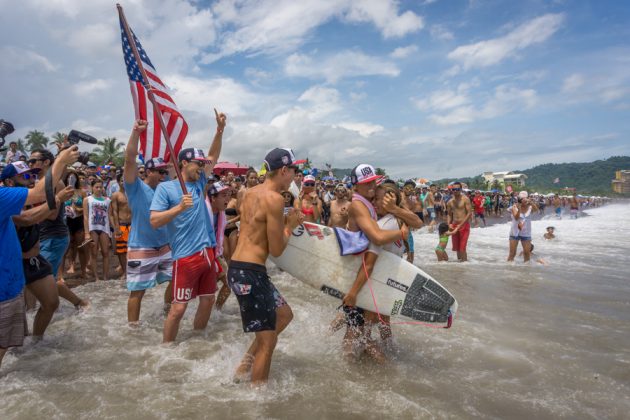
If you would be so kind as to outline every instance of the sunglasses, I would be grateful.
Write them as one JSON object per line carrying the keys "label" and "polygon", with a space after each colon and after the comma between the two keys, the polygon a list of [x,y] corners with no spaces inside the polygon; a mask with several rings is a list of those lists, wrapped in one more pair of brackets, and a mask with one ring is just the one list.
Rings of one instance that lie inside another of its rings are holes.
{"label": "sunglasses", "polygon": [[197,164],[199,168],[204,168],[205,166],[205,162],[200,161],[196,160],[194,160],[190,161]]}
{"label": "sunglasses", "polygon": [[166,170],[160,170],[158,171],[160,175],[164,175],[168,174],[168,171]]}
{"label": "sunglasses", "polygon": [[32,165],[39,161],[43,161],[46,159],[41,159],[41,158],[39,159],[33,158],[31,159],[30,159],[26,162],[30,165]]}
{"label": "sunglasses", "polygon": [[315,183],[309,182],[305,182],[303,185],[306,187],[314,187],[315,185]]}
{"label": "sunglasses", "polygon": [[38,175],[34,174],[26,173],[25,173],[18,175],[21,177],[25,180],[29,180],[31,179],[36,180],[38,179]]}
{"label": "sunglasses", "polygon": [[450,190],[455,191],[460,191],[463,189],[459,188],[453,188]]}
{"label": "sunglasses", "polygon": [[145,172],[146,171],[142,170],[138,172],[141,174],[144,174]]}

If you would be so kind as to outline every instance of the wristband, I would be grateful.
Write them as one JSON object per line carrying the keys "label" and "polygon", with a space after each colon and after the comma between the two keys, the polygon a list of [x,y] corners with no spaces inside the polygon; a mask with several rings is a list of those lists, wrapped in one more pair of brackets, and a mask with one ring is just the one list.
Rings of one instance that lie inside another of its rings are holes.
{"label": "wristband", "polygon": [[216,132],[222,134],[224,130],[225,129],[218,128],[218,126]]}
{"label": "wristband", "polygon": [[57,208],[54,191],[52,173],[52,168],[46,173],[45,180],[45,186],[46,200],[49,210],[53,210]]}

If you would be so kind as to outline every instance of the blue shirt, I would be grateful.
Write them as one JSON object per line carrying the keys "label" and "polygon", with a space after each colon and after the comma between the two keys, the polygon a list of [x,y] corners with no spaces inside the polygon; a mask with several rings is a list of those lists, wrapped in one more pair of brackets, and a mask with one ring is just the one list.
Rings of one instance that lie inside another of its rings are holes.
{"label": "blue shirt", "polygon": [[[207,180],[205,173],[202,173],[197,183],[186,182],[186,188],[193,198],[193,206],[176,216],[171,222],[166,225],[172,252],[172,256],[174,260],[189,256],[206,248],[217,246],[214,232],[211,228],[211,222],[205,202],[205,195]],[[182,191],[179,181],[177,179],[161,183],[157,188],[150,207],[150,211],[166,211],[180,204],[182,197]]]}
{"label": "blue shirt", "polygon": [[169,243],[166,225],[154,230],[150,223],[150,207],[155,191],[144,182],[136,177],[133,184],[125,183],[125,193],[128,199],[128,204],[131,210],[131,230],[129,235],[128,244],[129,248],[159,248]]}
{"label": "blue shirt", "polygon": [[16,229],[11,216],[20,214],[28,195],[28,189],[14,187],[10,188],[4,187],[0,187],[0,294],[0,302],[9,300],[18,296],[24,287],[25,281],[22,262],[21,247],[17,235]]}

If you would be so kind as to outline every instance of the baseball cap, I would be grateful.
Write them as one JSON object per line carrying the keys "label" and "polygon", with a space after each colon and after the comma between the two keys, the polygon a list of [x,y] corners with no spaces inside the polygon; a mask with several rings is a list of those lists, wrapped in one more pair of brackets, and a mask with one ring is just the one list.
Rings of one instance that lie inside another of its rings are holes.
{"label": "baseball cap", "polygon": [[193,160],[205,162],[211,162],[211,160],[206,158],[204,153],[202,149],[196,148],[187,148],[181,150],[178,155],[178,162],[187,161],[193,161]]}
{"label": "baseball cap", "polygon": [[21,161],[17,161],[7,164],[3,170],[1,176],[0,174],[0,179],[3,180],[14,177],[14,176],[25,173],[37,173],[41,170],[37,168],[30,168],[26,162]]}
{"label": "baseball cap", "polygon": [[412,186],[415,188],[416,186],[416,182],[410,179],[406,181],[405,181],[403,186],[411,185]]}
{"label": "baseball cap", "polygon": [[316,178],[312,175],[306,175],[303,179],[303,183],[310,182],[316,182]]}
{"label": "baseball cap", "polygon": [[209,191],[208,191],[210,195],[216,195],[221,192],[230,188],[223,183],[224,182],[218,181],[214,183],[213,183],[209,189]]}
{"label": "baseball cap", "polygon": [[155,169],[164,168],[168,166],[168,165],[162,158],[158,157],[146,161],[145,166],[144,164],[145,169],[151,169],[151,170]]}
{"label": "baseball cap", "polygon": [[265,156],[264,163],[268,171],[273,171],[281,168],[285,166],[296,166],[307,161],[303,160],[296,160],[295,156],[292,149],[286,148],[276,148],[272,150]]}
{"label": "baseball cap", "polygon": [[97,165],[93,162],[88,162],[87,165],[87,167],[92,168],[97,168]]}
{"label": "baseball cap", "polygon": [[377,180],[379,176],[376,173],[375,168],[368,164],[360,164],[353,169],[351,173],[351,184],[359,184],[368,183]]}

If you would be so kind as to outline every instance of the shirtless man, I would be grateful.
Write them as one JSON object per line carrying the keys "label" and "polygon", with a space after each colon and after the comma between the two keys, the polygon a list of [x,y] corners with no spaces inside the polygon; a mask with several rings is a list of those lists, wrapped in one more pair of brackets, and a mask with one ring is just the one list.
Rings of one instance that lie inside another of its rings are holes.
{"label": "shirtless man", "polygon": [[473,213],[471,203],[469,198],[462,194],[462,186],[460,182],[455,182],[450,186],[453,193],[452,199],[448,201],[447,208],[447,222],[453,231],[452,236],[452,249],[457,252],[458,260],[462,262],[467,261],[467,253],[466,248],[470,230],[470,220]]}
{"label": "shirtless man", "polygon": [[[423,211],[422,204],[415,194],[416,185],[414,181],[409,180],[404,183],[402,194],[403,207],[407,208],[416,214],[423,222]],[[407,247],[407,261],[413,264],[414,258],[414,242],[411,229],[409,231],[408,236],[405,240]]]}
{"label": "shirtless man", "polygon": [[330,216],[328,226],[345,228],[348,221],[348,211],[350,204],[348,190],[341,184],[335,188],[335,199],[331,201]]}
{"label": "shirtless man", "polygon": [[437,187],[435,184],[431,184],[426,196],[425,201],[427,213],[430,221],[429,228],[429,233],[433,233],[436,222],[435,199],[435,194],[437,191]]}
{"label": "shirtless man", "polygon": [[552,204],[555,209],[556,218],[561,219],[562,211],[562,202],[561,200],[557,194],[555,194],[553,198]]}
{"label": "shirtless man", "polygon": [[290,307],[271,282],[266,271],[265,263],[269,254],[278,258],[286,247],[293,231],[302,221],[302,214],[292,209],[284,217],[284,199],[280,192],[288,189],[297,169],[295,156],[290,149],[275,148],[265,156],[265,165],[268,172],[264,183],[247,190],[241,203],[241,220],[239,240],[229,265],[228,282],[239,303],[244,333],[255,332],[255,337],[236,371],[236,380],[245,379],[251,368],[251,384],[261,384],[268,380],[272,357],[279,335],[288,325],[294,316]]}
{"label": "shirtless man", "polygon": [[126,277],[127,257],[127,245],[131,228],[131,211],[128,204],[128,200],[124,190],[124,184],[120,178],[118,181],[120,190],[112,194],[111,200],[112,210],[112,217],[115,241],[116,241],[116,251],[120,264],[123,278]]}

